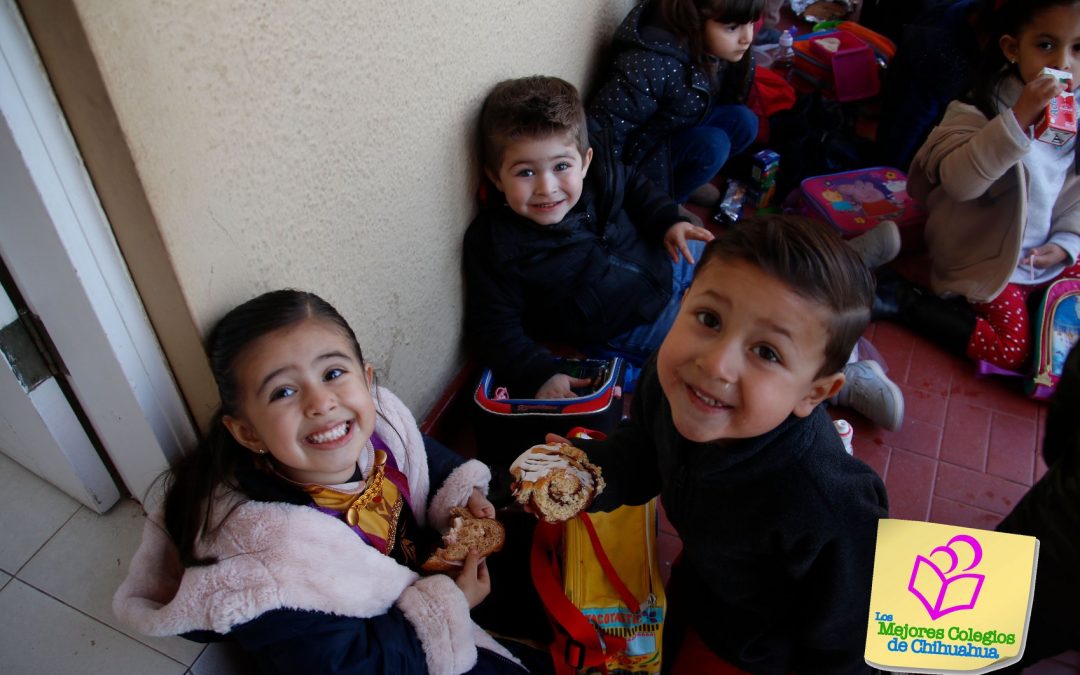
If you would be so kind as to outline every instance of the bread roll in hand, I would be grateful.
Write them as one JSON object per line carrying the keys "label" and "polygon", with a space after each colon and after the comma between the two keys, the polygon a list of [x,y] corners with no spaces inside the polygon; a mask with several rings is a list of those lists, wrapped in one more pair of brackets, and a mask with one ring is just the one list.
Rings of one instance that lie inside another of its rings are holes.
{"label": "bread roll in hand", "polygon": [[441,572],[454,574],[463,568],[464,561],[470,549],[475,549],[482,558],[502,549],[505,539],[505,531],[503,525],[493,518],[477,518],[465,507],[456,507],[451,509],[451,527],[443,537],[443,546],[437,549],[422,565],[423,570],[429,572]]}
{"label": "bread roll in hand", "polygon": [[551,523],[566,521],[589,507],[594,497],[603,491],[605,484],[598,467],[588,462],[587,457],[583,451],[571,445],[559,443],[533,446],[517,458],[509,468],[514,478],[512,489],[518,503],[528,505],[544,520]]}

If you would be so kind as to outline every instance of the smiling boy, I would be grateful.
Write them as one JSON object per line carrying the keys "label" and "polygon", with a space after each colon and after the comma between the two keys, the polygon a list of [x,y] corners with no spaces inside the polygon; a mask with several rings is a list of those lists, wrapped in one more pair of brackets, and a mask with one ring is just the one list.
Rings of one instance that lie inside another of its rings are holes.
{"label": "smiling boy", "polygon": [[874,282],[858,258],[826,225],[794,216],[771,216],[739,223],[707,246],[674,323],[655,358],[645,365],[629,417],[605,442],[575,441],[602,470],[607,487],[592,506],[596,511],[645,502],[659,494],[668,518],[684,543],[669,585],[670,631],[665,632],[665,657],[677,672],[702,672],[702,660],[719,659],[751,673],[869,673],[863,658],[877,522],[888,514],[884,484],[871,468],[846,453],[821,403],[839,390],[848,353],[868,323]]}
{"label": "smiling boy", "polygon": [[[678,312],[680,299],[691,282],[694,260],[713,235],[708,230],[691,224],[670,197],[643,175],[615,159],[609,144],[610,129],[589,137],[582,102],[574,86],[558,78],[536,76],[499,82],[486,98],[480,120],[481,162],[495,192],[469,227],[463,243],[466,282],[466,338],[471,352],[507,386],[512,397],[548,399],[574,397],[573,388],[587,383],[558,372],[556,359],[543,343],[555,343],[583,350],[623,354],[637,367],[659,346]],[[903,419],[903,394],[874,363],[862,361],[848,367],[852,375],[838,400],[886,428],[897,430]],[[864,250],[876,236],[875,231],[854,240]]]}
{"label": "smiling boy", "polygon": [[647,180],[610,156],[599,139],[589,139],[580,96],[574,86],[555,77],[537,76],[499,82],[487,96],[481,116],[480,131],[484,173],[498,192],[470,225],[463,244],[466,279],[466,333],[471,349],[518,398],[564,398],[576,395],[571,388],[588,383],[557,372],[556,359],[540,341],[556,342],[579,348],[610,345],[617,350],[644,358],[658,346],[677,308],[677,297],[689,282],[693,240],[709,241],[713,234],[686,221],[675,203]]}

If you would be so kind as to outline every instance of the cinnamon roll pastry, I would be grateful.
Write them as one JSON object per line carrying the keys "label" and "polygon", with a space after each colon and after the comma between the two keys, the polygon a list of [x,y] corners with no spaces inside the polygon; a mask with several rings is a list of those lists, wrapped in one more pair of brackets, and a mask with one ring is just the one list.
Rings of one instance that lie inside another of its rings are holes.
{"label": "cinnamon roll pastry", "polygon": [[588,462],[586,454],[576,447],[566,444],[545,444],[534,446],[518,457],[509,468],[515,480],[512,489],[518,503],[531,505],[532,509],[545,520],[552,523],[568,520],[587,508],[596,496],[602,492],[605,485],[600,468]]}

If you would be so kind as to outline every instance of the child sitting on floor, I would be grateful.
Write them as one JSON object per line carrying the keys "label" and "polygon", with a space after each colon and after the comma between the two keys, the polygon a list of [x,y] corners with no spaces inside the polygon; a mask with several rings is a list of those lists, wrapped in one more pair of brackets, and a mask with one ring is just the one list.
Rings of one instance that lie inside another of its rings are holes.
{"label": "child sitting on floor", "polygon": [[[501,82],[489,93],[481,113],[480,132],[484,172],[500,192],[469,226],[464,242],[466,286],[466,336],[473,354],[505,383],[515,398],[565,398],[574,396],[573,387],[588,383],[557,372],[557,361],[543,342],[561,343],[580,349],[610,350],[623,354],[639,365],[659,346],[679,309],[679,302],[693,274],[693,262],[712,233],[683,220],[676,205],[644,176],[615,159],[604,141],[606,133],[591,139],[587,135],[584,111],[576,88],[559,78],[535,76]],[[898,429],[903,417],[903,395],[876,365],[868,361],[849,365],[854,377],[838,399],[886,428]],[[877,230],[852,241],[856,247],[885,230]],[[893,256],[899,248],[899,236],[891,222],[894,237]]]}
{"label": "child sitting on floor", "polygon": [[843,386],[842,366],[869,319],[874,280],[856,255],[824,224],[794,216],[771,216],[742,222],[707,245],[670,333],[643,371],[629,417],[604,441],[574,441],[602,471],[607,487],[592,504],[593,510],[609,510],[624,504],[642,504],[659,494],[666,514],[684,544],[682,553],[671,574],[664,658],[675,672],[828,673],[870,672],[863,659],[878,519],[887,517],[887,496],[881,479],[868,465],[846,454],[821,403]]}
{"label": "child sitting on floor", "polygon": [[746,104],[754,74],[754,62],[751,49],[754,25],[765,9],[765,0],[645,0],[632,9],[614,35],[613,48],[615,54],[609,74],[588,105],[590,128],[610,130],[614,156],[642,171],[681,203],[686,201],[711,207],[720,201],[719,190],[710,182],[729,159],[749,147],[758,133],[758,119]]}
{"label": "child sitting on floor", "polygon": [[485,495],[491,472],[480,461],[467,461],[420,433],[410,412],[391,392],[376,386],[351,328],[334,308],[313,294],[288,290],[266,293],[233,309],[214,327],[207,348],[222,403],[205,440],[170,472],[163,509],[151,514],[128,576],[114,595],[114,612],[127,626],[151,636],[181,635],[202,642],[229,639],[250,653],[257,672],[294,673],[423,672],[436,673],[527,673],[510,653],[472,622],[469,611],[488,595],[491,583],[485,565],[472,551],[455,579],[439,574],[421,578],[417,573],[428,552],[424,525],[447,529],[451,507],[465,506],[477,517],[494,517],[496,511]]}
{"label": "child sitting on floor", "polygon": [[481,116],[482,159],[485,173],[500,194],[471,224],[463,241],[466,278],[466,334],[474,353],[500,376],[517,398],[565,398],[575,396],[571,388],[588,383],[557,372],[555,357],[539,341],[557,342],[580,348],[605,345],[641,361],[659,345],[675,312],[677,298],[689,282],[696,249],[713,234],[684,220],[676,204],[641,175],[611,158],[608,147],[588,138],[583,107],[576,88],[559,78],[537,76],[501,82],[488,94]]}
{"label": "child sitting on floor", "polygon": [[[1058,145],[1035,140],[1033,130],[1053,98],[1080,85],[1080,0],[1005,0],[987,5],[979,16],[990,25],[981,32],[990,37],[972,90],[963,99],[950,102],[943,119],[917,152],[909,174],[908,192],[929,207],[925,236],[930,258],[930,293],[894,275],[880,278],[875,316],[900,322],[957,354],[1015,371],[1030,363],[1033,338],[1028,302],[1056,278],[1080,278],[1080,176],[1077,169],[1075,136]],[[1045,67],[1067,72],[1067,83],[1043,72]]]}

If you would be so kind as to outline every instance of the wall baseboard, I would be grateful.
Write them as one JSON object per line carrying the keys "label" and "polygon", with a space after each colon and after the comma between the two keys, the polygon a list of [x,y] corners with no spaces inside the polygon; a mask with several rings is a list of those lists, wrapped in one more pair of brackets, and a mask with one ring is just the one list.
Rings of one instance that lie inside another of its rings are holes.
{"label": "wall baseboard", "polygon": [[479,368],[478,364],[472,359],[467,359],[463,366],[451,380],[438,399],[425,416],[419,425],[422,432],[445,442],[448,436],[460,430],[449,427],[459,427],[464,420],[460,418],[464,416],[463,403],[467,401],[471,394],[469,388],[476,379]]}

